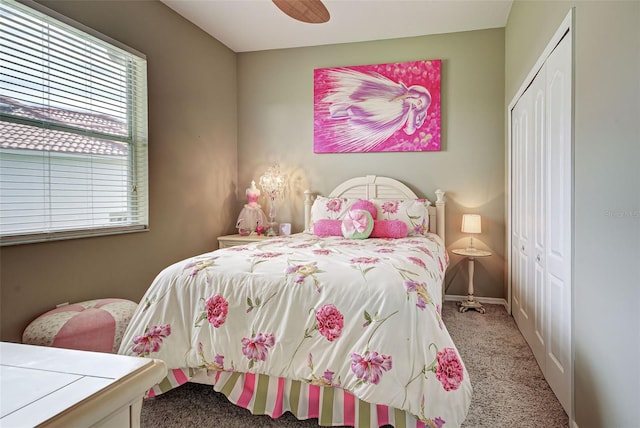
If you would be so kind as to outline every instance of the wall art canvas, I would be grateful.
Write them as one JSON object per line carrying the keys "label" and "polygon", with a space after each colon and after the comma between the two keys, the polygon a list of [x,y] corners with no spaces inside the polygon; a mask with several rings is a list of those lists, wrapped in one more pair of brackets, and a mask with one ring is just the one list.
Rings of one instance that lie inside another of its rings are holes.
{"label": "wall art canvas", "polygon": [[364,152],[404,152],[439,151],[441,146],[441,99],[440,95],[441,73],[441,60],[422,60],[410,62],[314,69],[314,153]]}

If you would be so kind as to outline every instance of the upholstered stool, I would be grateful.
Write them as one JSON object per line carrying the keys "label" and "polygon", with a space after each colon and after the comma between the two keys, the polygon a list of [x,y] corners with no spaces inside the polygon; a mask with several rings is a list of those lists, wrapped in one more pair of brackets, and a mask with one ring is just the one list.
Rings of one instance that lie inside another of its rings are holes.
{"label": "upholstered stool", "polygon": [[128,300],[115,298],[106,298],[61,306],[43,314],[30,323],[24,331],[22,341],[26,344],[111,353],[117,353],[125,330],[137,307],[136,303]]}

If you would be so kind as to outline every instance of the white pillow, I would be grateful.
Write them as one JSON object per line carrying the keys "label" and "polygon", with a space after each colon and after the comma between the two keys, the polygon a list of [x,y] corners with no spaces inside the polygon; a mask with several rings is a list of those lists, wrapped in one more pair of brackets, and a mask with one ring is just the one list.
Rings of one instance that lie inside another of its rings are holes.
{"label": "white pillow", "polygon": [[372,201],[376,206],[378,210],[377,217],[378,220],[401,220],[407,224],[408,232],[408,236],[419,236],[426,235],[429,230],[429,216],[428,209],[430,202],[425,199],[403,200],[389,200],[373,199]]}
{"label": "white pillow", "polygon": [[313,227],[315,222],[322,219],[327,219],[342,220],[345,216],[353,204],[358,201],[358,199],[352,198],[332,198],[321,196],[317,196],[311,208],[311,213],[308,231],[313,232]]}

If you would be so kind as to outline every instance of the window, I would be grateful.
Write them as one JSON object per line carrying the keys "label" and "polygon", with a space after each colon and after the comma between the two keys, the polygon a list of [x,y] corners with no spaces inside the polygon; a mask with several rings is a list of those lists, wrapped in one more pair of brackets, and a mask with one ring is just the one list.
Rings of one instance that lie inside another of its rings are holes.
{"label": "window", "polygon": [[37,4],[0,0],[0,245],[146,230],[148,227],[146,58],[141,54]]}

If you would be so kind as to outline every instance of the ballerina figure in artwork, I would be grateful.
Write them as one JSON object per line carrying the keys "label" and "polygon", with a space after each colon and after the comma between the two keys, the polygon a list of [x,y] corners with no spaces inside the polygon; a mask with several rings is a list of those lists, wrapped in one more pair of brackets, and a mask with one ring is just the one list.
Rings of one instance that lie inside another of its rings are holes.
{"label": "ballerina figure in artwork", "polygon": [[397,83],[388,78],[377,73],[369,74],[349,69],[334,69],[327,72],[331,89],[323,101],[329,103],[329,115],[332,120],[327,123],[328,131],[333,136],[331,144],[336,151],[346,152],[357,151],[373,151],[396,132],[401,129],[408,135],[412,135],[424,123],[431,100],[431,95],[425,87],[418,85],[407,86],[401,82]]}

